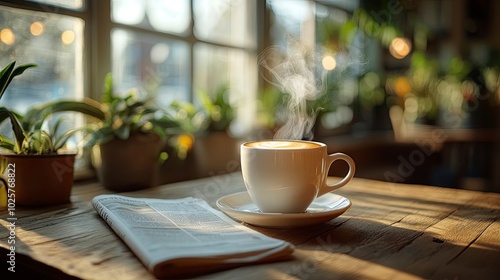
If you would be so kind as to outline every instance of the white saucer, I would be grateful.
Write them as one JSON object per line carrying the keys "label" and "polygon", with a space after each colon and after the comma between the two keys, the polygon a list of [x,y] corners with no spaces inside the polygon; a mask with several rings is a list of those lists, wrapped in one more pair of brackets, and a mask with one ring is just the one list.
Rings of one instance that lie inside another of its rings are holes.
{"label": "white saucer", "polygon": [[345,197],[332,193],[328,193],[320,197],[315,199],[305,213],[262,213],[253,202],[247,192],[241,192],[222,197],[217,200],[216,204],[219,209],[234,219],[256,226],[278,228],[289,228],[307,226],[317,224],[331,220],[341,215],[351,207],[351,201]]}

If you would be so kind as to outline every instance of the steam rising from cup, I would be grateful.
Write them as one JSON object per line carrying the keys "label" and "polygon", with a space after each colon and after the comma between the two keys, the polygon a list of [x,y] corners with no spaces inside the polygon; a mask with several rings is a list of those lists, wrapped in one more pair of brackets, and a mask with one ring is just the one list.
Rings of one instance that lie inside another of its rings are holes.
{"label": "steam rising from cup", "polygon": [[286,105],[288,110],[285,123],[274,135],[274,139],[293,139],[297,140],[304,139],[312,140],[313,134],[312,130],[316,119],[316,112],[312,110],[308,111],[307,102],[316,99],[326,87],[325,79],[326,75],[326,71],[320,68],[321,64],[322,54],[318,53],[312,48],[308,48],[297,41],[289,39],[286,52],[281,51],[278,46],[272,46],[263,51],[259,57],[259,67],[261,67],[261,75],[270,83],[279,88],[281,92],[289,94],[289,98]]}

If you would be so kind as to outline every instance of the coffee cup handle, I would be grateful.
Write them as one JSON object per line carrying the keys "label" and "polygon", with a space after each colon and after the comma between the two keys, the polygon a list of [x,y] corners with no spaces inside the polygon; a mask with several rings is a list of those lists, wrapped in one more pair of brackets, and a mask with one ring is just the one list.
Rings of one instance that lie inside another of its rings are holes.
{"label": "coffee cup handle", "polygon": [[327,184],[325,179],[325,183],[320,189],[317,196],[318,197],[337,189],[338,189],[344,186],[353,178],[356,168],[354,161],[351,157],[345,154],[341,153],[336,153],[332,154],[326,155],[325,162],[326,162],[325,167],[325,177],[328,177],[329,170],[333,162],[338,160],[342,160],[346,162],[349,166],[349,170],[346,176],[338,182],[331,184]]}

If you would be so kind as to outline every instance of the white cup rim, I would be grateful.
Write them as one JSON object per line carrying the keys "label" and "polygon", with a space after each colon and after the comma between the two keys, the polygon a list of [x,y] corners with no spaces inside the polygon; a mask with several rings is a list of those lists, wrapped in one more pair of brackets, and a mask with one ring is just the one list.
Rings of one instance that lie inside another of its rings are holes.
{"label": "white cup rim", "polygon": [[289,142],[308,143],[318,145],[318,147],[310,147],[306,148],[302,147],[292,148],[288,148],[285,150],[300,150],[315,149],[319,148],[326,147],[326,144],[321,142],[313,141],[309,140],[305,140],[277,139],[261,139],[259,140],[254,140],[245,142],[241,144],[241,147],[243,147],[246,149],[254,149],[265,150],[263,149],[273,150],[273,148],[269,148],[255,147],[247,146],[247,144],[259,142],[273,141],[284,142]]}

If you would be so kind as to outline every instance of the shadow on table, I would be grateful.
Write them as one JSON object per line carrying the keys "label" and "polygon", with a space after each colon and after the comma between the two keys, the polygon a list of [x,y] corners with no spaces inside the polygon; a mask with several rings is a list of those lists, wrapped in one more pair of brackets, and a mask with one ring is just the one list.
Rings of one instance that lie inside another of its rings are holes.
{"label": "shadow on table", "polygon": [[56,280],[75,280],[79,278],[68,275],[59,270],[55,268],[38,262],[34,260],[28,256],[21,254],[16,254],[14,273],[6,269],[11,266],[8,263],[10,258],[6,255],[10,252],[1,246],[0,248],[0,262],[7,265],[1,268],[5,271],[0,275],[9,276],[11,277],[1,279],[19,279]]}
{"label": "shadow on table", "polygon": [[333,222],[309,228],[311,233],[318,229],[324,232],[298,245],[296,255],[296,260],[290,263],[280,265],[283,274],[302,279],[314,279],[318,277],[327,277],[331,279],[363,279],[372,278],[377,279],[396,278],[404,275],[421,277],[427,279],[500,279],[500,268],[497,262],[500,257],[500,246],[492,244],[483,247],[459,246],[430,233],[410,230],[365,219],[351,218],[338,222]]}

